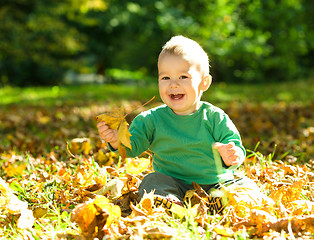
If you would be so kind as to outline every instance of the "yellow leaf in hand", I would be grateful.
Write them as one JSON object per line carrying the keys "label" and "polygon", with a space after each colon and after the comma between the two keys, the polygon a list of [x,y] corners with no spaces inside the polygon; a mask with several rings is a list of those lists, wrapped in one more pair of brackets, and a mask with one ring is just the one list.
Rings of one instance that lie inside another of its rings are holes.
{"label": "yellow leaf in hand", "polygon": [[96,117],[97,122],[99,122],[103,121],[112,129],[117,130],[119,127],[120,123],[124,120],[125,116],[124,111],[124,109],[121,105],[121,109],[115,108],[111,111],[107,113],[102,114]]}
{"label": "yellow leaf in hand", "polygon": [[[120,110],[119,108],[115,108],[111,111],[110,112],[99,115],[96,118],[97,122],[105,122],[111,129],[118,130],[118,152],[122,159],[126,159],[126,151],[125,147],[127,147],[132,150],[131,145],[130,137],[131,135],[128,129],[128,124],[125,118],[129,113],[125,115],[124,109],[121,105]],[[149,100],[149,101],[142,105],[142,107],[152,101],[155,97]]]}
{"label": "yellow leaf in hand", "polygon": [[96,117],[96,118],[98,122],[103,121],[108,125],[111,129],[118,130],[118,152],[122,159],[126,159],[126,150],[124,146],[125,146],[131,149],[131,144],[130,137],[131,135],[128,129],[128,124],[126,120],[125,119],[126,115],[124,115],[124,110],[122,106],[120,109],[116,108],[111,111],[112,112],[102,114]]}
{"label": "yellow leaf in hand", "polygon": [[131,135],[128,129],[128,124],[124,118],[121,123],[120,123],[118,135],[118,143],[120,143],[129,148],[130,149],[132,149],[131,144],[130,137]]}

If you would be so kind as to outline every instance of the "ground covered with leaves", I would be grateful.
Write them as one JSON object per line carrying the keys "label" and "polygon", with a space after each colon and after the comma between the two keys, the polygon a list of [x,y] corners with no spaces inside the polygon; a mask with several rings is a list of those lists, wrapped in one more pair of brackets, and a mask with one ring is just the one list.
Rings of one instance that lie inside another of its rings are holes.
{"label": "ground covered with leaves", "polygon": [[190,205],[171,214],[161,207],[156,208],[153,204],[153,196],[149,193],[140,203],[138,197],[138,186],[145,175],[153,170],[149,153],[134,159],[122,159],[115,153],[111,153],[97,135],[96,116],[112,109],[113,103],[124,107],[128,115],[126,120],[130,123],[136,114],[146,109],[160,104],[158,99],[143,108],[142,104],[150,98],[140,101],[123,100],[117,97],[114,101],[95,102],[88,99],[59,101],[48,105],[43,102],[2,104],[0,110],[0,239],[141,239],[145,238],[178,239],[314,239],[314,234],[314,163],[313,150],[314,128],[314,104],[310,101],[306,103],[282,101],[270,104],[263,102],[228,102],[223,105],[224,109],[235,123],[240,132],[247,150],[247,159],[241,168],[236,171],[237,176],[247,176],[255,181],[261,189],[261,194],[257,194],[246,188],[224,188],[221,193],[227,204],[222,214],[212,215],[208,214],[208,196],[196,185],[194,190],[188,194],[187,198]]}

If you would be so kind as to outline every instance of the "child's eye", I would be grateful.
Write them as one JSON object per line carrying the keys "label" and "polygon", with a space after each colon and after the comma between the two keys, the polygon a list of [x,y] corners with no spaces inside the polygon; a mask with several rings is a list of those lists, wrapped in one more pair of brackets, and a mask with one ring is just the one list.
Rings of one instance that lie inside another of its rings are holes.
{"label": "child's eye", "polygon": [[187,76],[183,75],[184,76],[180,76],[180,79],[184,79],[189,78]]}
{"label": "child's eye", "polygon": [[167,77],[162,77],[161,80],[169,80],[171,78]]}

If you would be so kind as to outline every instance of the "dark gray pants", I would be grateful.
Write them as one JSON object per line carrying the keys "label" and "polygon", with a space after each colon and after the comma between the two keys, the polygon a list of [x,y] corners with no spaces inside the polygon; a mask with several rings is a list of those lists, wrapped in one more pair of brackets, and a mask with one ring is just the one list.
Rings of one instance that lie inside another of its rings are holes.
{"label": "dark gray pants", "polygon": [[[194,189],[193,185],[186,184],[180,180],[176,178],[157,172],[153,172],[145,176],[142,182],[139,187],[139,195],[141,200],[145,192],[148,193],[154,191],[154,195],[159,195],[183,203],[183,199],[185,195],[188,190],[192,190]],[[227,181],[223,183],[219,183],[211,185],[199,185],[209,194],[212,189],[219,189],[221,184],[225,186],[233,185],[234,184],[249,187],[255,189],[259,191],[259,189],[255,182],[245,176],[244,178],[235,179]]]}

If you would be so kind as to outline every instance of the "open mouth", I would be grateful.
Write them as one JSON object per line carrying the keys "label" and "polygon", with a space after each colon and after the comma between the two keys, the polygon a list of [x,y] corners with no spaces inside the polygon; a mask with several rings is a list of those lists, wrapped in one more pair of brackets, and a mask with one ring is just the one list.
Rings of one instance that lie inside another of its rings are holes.
{"label": "open mouth", "polygon": [[183,98],[184,96],[184,94],[170,94],[170,98],[173,100],[179,100]]}

